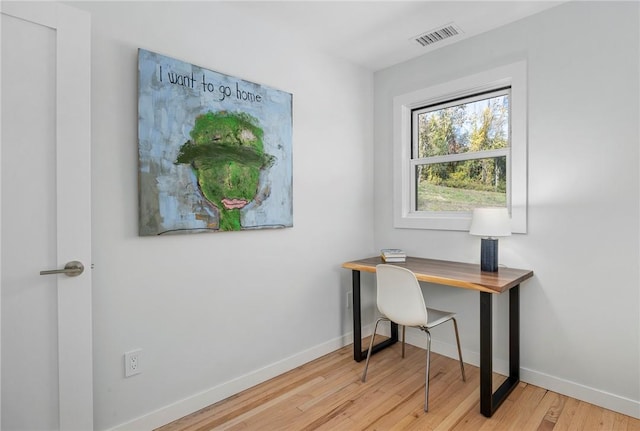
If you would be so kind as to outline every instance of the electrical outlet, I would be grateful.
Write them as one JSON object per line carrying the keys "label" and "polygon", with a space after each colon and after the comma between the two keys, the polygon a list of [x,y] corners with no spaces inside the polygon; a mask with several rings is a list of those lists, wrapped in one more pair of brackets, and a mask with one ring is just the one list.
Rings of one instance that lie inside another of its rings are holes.
{"label": "electrical outlet", "polygon": [[124,356],[125,368],[125,377],[129,377],[138,374],[142,373],[141,364],[141,357],[142,349],[136,349],[136,350],[125,352]]}

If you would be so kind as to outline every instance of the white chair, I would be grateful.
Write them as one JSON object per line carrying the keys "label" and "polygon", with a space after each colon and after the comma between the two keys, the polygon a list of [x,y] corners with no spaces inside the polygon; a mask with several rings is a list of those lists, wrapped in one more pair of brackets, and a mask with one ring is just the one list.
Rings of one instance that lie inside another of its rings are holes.
{"label": "white chair", "polygon": [[426,307],[423,294],[420,285],[413,272],[402,267],[386,264],[381,264],[376,266],[377,294],[377,306],[382,316],[376,321],[367,355],[364,371],[361,380],[365,382],[368,367],[375,336],[378,325],[381,321],[390,321],[405,326],[415,327],[425,332],[427,337],[425,398],[424,411],[428,411],[429,380],[431,335],[429,330],[449,320],[453,321],[460,363],[460,367],[463,381],[466,381],[455,313],[432,309]]}

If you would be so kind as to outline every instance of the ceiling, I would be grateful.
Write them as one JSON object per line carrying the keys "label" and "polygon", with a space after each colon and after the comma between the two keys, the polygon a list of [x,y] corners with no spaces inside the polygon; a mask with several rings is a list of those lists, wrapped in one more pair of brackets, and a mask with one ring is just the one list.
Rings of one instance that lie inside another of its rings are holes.
{"label": "ceiling", "polygon": [[[234,6],[250,11],[278,27],[278,31],[286,33],[312,47],[354,62],[374,71],[408,60],[444,46],[507,24],[555,6],[566,1],[532,1],[526,0],[478,1],[433,1],[429,0],[399,1],[299,1],[246,1],[234,2]],[[454,23],[462,32],[458,35],[424,47],[414,40],[417,35]]]}

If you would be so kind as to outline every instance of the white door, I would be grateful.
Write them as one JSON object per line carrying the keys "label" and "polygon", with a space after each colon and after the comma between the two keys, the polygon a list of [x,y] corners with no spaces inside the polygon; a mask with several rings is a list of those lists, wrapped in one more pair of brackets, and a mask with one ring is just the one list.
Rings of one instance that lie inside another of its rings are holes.
{"label": "white door", "polygon": [[[1,422],[2,430],[92,430],[93,424],[91,288],[90,114],[90,17],[86,13],[64,5],[50,2],[13,2],[1,1],[1,62],[0,221],[0,265]],[[81,261],[86,268],[79,276],[55,275],[40,275],[40,271],[63,268],[68,261]]]}

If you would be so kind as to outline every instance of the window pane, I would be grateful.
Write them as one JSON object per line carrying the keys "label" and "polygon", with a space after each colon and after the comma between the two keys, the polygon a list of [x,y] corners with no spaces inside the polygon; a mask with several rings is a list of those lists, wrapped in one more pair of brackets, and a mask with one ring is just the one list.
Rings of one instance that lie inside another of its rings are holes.
{"label": "window pane", "polygon": [[417,114],[418,132],[417,158],[423,158],[435,156],[505,148],[509,147],[509,93],[505,94],[446,107],[434,107]]}
{"label": "window pane", "polygon": [[454,162],[428,164],[416,166],[416,211],[469,211],[477,207],[507,207],[506,182],[506,156],[501,157],[477,159]]}

